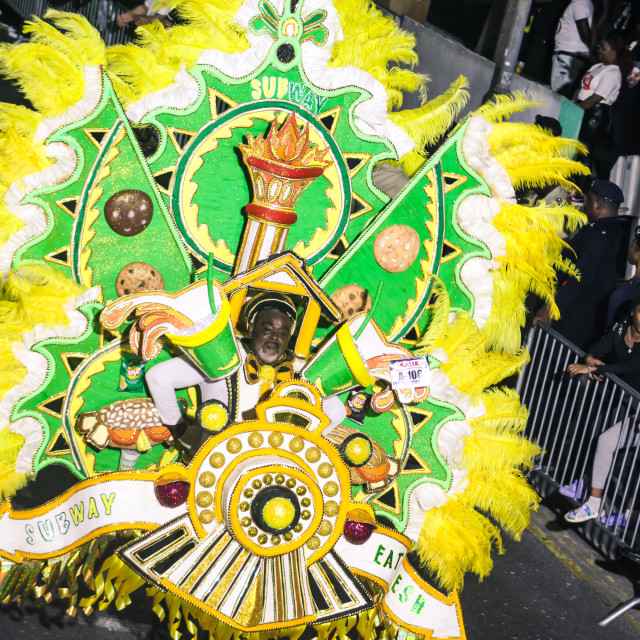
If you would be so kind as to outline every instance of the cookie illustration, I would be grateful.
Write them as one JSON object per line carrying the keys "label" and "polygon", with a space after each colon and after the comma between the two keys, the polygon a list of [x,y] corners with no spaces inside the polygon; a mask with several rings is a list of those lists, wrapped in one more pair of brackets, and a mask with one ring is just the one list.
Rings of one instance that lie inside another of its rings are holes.
{"label": "cookie illustration", "polygon": [[163,278],[157,269],[153,266],[149,264],[141,262],[133,262],[124,267],[117,276],[116,285],[116,291],[119,296],[127,295],[147,291],[153,291],[164,290],[164,282]]}
{"label": "cookie illustration", "polygon": [[104,208],[104,214],[107,222],[113,231],[122,236],[133,236],[139,234],[150,224],[153,214],[153,203],[148,194],[138,190],[123,190],[108,198]]}
{"label": "cookie illustration", "polygon": [[343,314],[343,321],[361,311],[367,311],[371,309],[372,303],[369,293],[363,288],[358,285],[350,284],[340,288],[330,297]]}
{"label": "cookie illustration", "polygon": [[381,268],[391,273],[399,273],[407,269],[417,257],[420,245],[420,241],[418,233],[410,227],[405,225],[392,225],[381,231],[376,238],[373,251],[375,260]]}

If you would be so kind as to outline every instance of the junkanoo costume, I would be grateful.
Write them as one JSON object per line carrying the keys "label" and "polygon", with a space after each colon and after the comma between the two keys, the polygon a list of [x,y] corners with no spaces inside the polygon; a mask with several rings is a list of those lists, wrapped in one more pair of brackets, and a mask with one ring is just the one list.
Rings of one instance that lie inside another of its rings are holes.
{"label": "junkanoo costume", "polygon": [[[430,158],[415,152],[442,136],[466,99],[465,79],[456,80],[448,93],[413,111],[388,111],[401,102],[401,90],[419,90],[425,79],[391,65],[392,59],[414,60],[413,38],[363,0],[185,2],[176,5],[190,25],[145,27],[145,46],[105,48],[79,15],[52,14],[67,36],[39,23],[32,27],[32,42],[5,52],[4,68],[20,80],[36,111],[6,107],[0,149],[4,155],[1,266],[7,279],[0,347],[5,365],[0,413],[1,490],[19,500],[21,487],[50,465],[62,465],[76,480],[53,501],[17,513],[8,499],[0,508],[0,598],[48,597],[60,577],[69,582],[70,609],[127,605],[130,592],[146,584],[157,610],[165,602],[173,635],[184,620],[193,634],[195,620],[214,637],[296,635],[308,624],[324,637],[374,638],[379,629],[438,638],[465,638],[457,592],[466,570],[485,575],[491,568],[489,550],[500,531],[477,508],[513,535],[522,532],[537,498],[520,473],[539,449],[521,436],[526,414],[513,391],[494,386],[527,360],[519,346],[525,294],[532,285],[553,306],[553,263],[562,248],[553,228],[558,208],[517,206],[513,186],[559,182],[581,166],[564,158],[569,140],[555,144],[538,126],[501,123],[505,113],[526,107],[526,98],[501,99],[462,121]],[[254,418],[240,420],[229,396],[200,404],[191,389],[179,394],[186,410],[211,433],[189,465],[181,464],[162,419],[140,380],[173,357],[215,385],[255,374],[261,392]],[[265,290],[290,295],[300,311],[291,347],[296,357],[295,376],[247,369],[239,319],[245,302]],[[392,200],[372,183],[373,167],[387,161],[399,162],[411,180]],[[333,426],[326,399],[348,400],[352,390],[360,394],[348,417]],[[159,145],[145,157],[136,141],[140,127],[153,127]],[[83,576],[95,594],[79,600],[77,586]],[[107,539],[121,542],[116,554],[104,555]],[[423,567],[419,571],[406,557],[412,545]],[[580,214],[564,206],[575,226]]]}

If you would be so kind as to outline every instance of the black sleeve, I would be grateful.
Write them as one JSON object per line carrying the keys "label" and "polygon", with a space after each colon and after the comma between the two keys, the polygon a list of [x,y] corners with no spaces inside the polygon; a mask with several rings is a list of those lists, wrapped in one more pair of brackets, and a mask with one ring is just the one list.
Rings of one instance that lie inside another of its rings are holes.
{"label": "black sleeve", "polygon": [[616,335],[612,327],[610,329],[606,331],[602,338],[599,340],[587,350],[587,355],[591,355],[598,359],[602,360],[604,356],[606,356],[614,352]]}
{"label": "black sleeve", "polygon": [[602,268],[602,262],[606,257],[609,247],[602,242],[602,234],[594,229],[586,229],[581,239],[580,246],[576,248],[576,256],[572,258],[581,275],[580,281],[568,275],[558,288],[555,299],[556,303],[560,310],[561,314],[566,313],[578,296],[587,294],[593,283],[597,281]]}
{"label": "black sleeve", "polygon": [[606,373],[613,374],[624,379],[627,374],[632,374],[636,372],[640,369],[640,352],[638,355],[634,354],[629,358],[614,364],[600,365],[593,368],[596,373]]}

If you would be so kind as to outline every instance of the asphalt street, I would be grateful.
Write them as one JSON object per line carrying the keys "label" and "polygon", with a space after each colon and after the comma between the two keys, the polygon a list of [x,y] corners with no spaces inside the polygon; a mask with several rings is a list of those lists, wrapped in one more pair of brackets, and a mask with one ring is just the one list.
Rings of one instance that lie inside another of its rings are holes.
{"label": "asphalt street", "polygon": [[[574,640],[586,638],[593,640],[637,640],[640,636],[640,609],[629,612],[606,627],[599,626],[598,621],[617,605],[633,595],[633,576],[619,574],[624,568],[605,561],[571,529],[557,526],[555,513],[542,506],[519,543],[505,538],[505,554],[496,556],[493,572],[481,583],[469,575],[460,597],[468,640]],[[0,605],[0,639],[5,640],[68,640],[165,640],[169,637],[163,625],[156,620],[150,609],[143,589],[133,594],[133,605],[120,612],[111,608],[88,617],[79,612],[76,618],[70,618],[55,603],[42,612],[29,603],[20,608],[9,605]]]}

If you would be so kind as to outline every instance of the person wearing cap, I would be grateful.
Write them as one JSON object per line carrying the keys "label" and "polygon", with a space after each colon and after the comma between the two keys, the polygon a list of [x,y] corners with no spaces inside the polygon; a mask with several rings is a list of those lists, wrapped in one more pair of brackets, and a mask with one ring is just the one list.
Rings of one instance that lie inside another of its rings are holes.
{"label": "person wearing cap", "polygon": [[[195,425],[188,425],[183,417],[176,396],[175,390],[199,386],[202,402],[217,401],[227,409],[231,423],[255,418],[255,407],[260,401],[265,400],[278,383],[295,378],[305,364],[305,360],[294,355],[287,347],[296,327],[296,306],[288,296],[273,292],[263,292],[254,296],[245,306],[244,317],[249,335],[248,339],[239,342],[239,355],[243,365],[228,377],[212,381],[207,379],[204,374],[184,357],[175,357],[153,366],[147,371],[145,378],[151,396],[163,422],[174,434],[178,447],[182,449],[183,458],[193,456],[208,434]],[[334,425],[341,421],[347,415],[344,406],[338,398],[326,398],[322,407]]]}
{"label": "person wearing cap", "polygon": [[625,200],[619,186],[607,180],[594,180],[585,196],[584,211],[589,221],[573,238],[563,253],[565,259],[574,262],[580,273],[580,280],[566,274],[558,284],[555,301],[560,311],[560,319],[552,324],[548,307],[542,307],[535,316],[534,325],[538,322],[549,324],[576,346],[582,349],[596,341],[602,334],[605,328],[605,317],[608,297],[615,288],[618,277],[616,265],[625,232],[617,216],[619,205]]}

